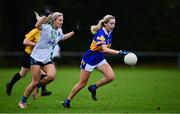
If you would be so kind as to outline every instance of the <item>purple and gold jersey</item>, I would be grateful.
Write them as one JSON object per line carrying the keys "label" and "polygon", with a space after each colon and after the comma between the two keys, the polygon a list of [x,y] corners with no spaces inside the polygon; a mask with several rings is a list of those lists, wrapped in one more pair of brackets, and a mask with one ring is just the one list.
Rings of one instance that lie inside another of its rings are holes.
{"label": "purple and gold jersey", "polygon": [[83,61],[84,61],[89,64],[91,65],[95,65],[102,61],[104,58],[105,60],[104,53],[102,51],[102,45],[104,44],[108,46],[109,47],[111,46],[112,40],[112,31],[108,34],[106,30],[104,29],[106,28],[102,28],[98,30],[96,34],[95,34],[89,50],[85,52],[84,56],[83,57]]}

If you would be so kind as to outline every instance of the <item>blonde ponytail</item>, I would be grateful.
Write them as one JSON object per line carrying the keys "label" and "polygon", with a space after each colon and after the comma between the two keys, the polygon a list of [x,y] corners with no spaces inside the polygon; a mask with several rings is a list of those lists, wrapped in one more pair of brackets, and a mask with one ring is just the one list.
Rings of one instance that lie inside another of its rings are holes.
{"label": "blonde ponytail", "polygon": [[96,25],[92,25],[90,29],[92,34],[96,34],[99,29],[102,28],[103,24],[103,20],[100,20],[98,24]]}
{"label": "blonde ponytail", "polygon": [[40,17],[39,14],[35,11],[34,11],[36,19],[37,21]]}
{"label": "blonde ponytail", "polygon": [[92,34],[96,34],[98,30],[104,26],[104,22],[105,23],[109,22],[110,19],[115,19],[115,17],[111,15],[107,15],[105,16],[104,17],[104,18],[100,20],[98,24],[96,25],[92,25],[90,29]]}

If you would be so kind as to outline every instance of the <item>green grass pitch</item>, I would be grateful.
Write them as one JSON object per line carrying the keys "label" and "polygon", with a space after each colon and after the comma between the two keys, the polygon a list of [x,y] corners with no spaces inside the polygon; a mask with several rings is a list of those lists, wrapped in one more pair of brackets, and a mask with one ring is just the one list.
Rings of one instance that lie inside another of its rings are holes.
{"label": "green grass pitch", "polygon": [[174,112],[179,113],[180,111],[180,69],[174,68],[163,68],[157,67],[153,68],[143,67],[127,67],[129,66],[121,67],[113,67],[116,77],[115,81],[97,90],[97,95],[98,101],[93,101],[90,96],[90,94],[87,89],[87,86],[96,82],[102,75],[96,70],[93,72],[87,85],[83,90],[79,92],[71,104],[72,108],[68,109],[63,108],[61,103],[68,95],[70,91],[74,85],[79,79],[79,72],[80,70],[78,66],[72,67],[65,67],[62,66],[58,67],[56,80],[47,86],[48,90],[52,91],[52,95],[47,97],[43,97],[39,96],[38,100],[33,100],[31,95],[27,100],[28,104],[28,109],[19,109],[17,105],[23,94],[25,87],[30,83],[31,79],[31,75],[30,73],[24,78],[17,82],[13,89],[12,95],[7,97],[5,86],[8,81],[9,81],[13,74],[19,71],[19,68],[11,69],[0,69],[0,113],[5,113],[10,112],[17,113],[21,112],[22,113],[170,113]]}

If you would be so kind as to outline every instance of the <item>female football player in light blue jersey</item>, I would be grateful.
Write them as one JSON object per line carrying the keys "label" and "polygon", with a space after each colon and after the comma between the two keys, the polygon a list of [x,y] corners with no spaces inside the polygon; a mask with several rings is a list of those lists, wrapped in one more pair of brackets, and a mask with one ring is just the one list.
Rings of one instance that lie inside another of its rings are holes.
{"label": "female football player in light blue jersey", "polygon": [[[48,24],[42,24],[50,17],[43,16],[39,19],[38,20],[35,26],[36,27],[41,30],[41,32],[40,37],[31,54],[31,67],[32,77],[32,81],[26,88],[24,92],[24,94],[18,105],[21,108],[26,108],[26,101],[28,97],[34,89],[36,86],[40,87],[49,83],[55,79],[55,74],[56,72],[55,67],[52,60],[53,58],[53,51],[55,46],[59,44],[57,43],[61,40],[65,40],[69,38],[74,35],[74,31],[72,31],[64,35],[61,28],[63,24],[63,14],[58,12],[54,12],[56,13],[52,13],[51,16],[50,20],[52,20],[52,23]],[[40,81],[41,68],[45,72],[47,76]]]}
{"label": "female football player in light blue jersey", "polygon": [[114,54],[120,54],[125,55],[129,52],[120,50],[115,50],[110,48],[112,39],[112,32],[115,26],[115,17],[111,15],[106,15],[102,20],[101,19],[97,25],[95,25],[91,26],[91,31],[93,35],[94,33],[94,37],[89,50],[87,50],[82,58],[81,64],[80,67],[81,68],[80,75],[80,79],[78,83],[73,87],[67,99],[66,98],[63,104],[63,106],[66,108],[70,108],[70,103],[74,97],[87,83],[91,73],[95,68],[103,74],[103,77],[98,81],[94,84],[88,87],[89,92],[91,93],[92,97],[93,100],[97,100],[96,96],[96,92],[97,88],[98,88],[113,81],[115,78],[114,72],[113,71],[111,67],[106,60],[104,55],[105,53]]}

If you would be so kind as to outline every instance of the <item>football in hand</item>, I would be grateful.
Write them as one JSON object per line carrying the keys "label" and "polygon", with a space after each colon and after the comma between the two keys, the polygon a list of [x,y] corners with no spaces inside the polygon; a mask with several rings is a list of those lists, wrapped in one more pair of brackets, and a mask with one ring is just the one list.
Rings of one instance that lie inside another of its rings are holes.
{"label": "football in hand", "polygon": [[125,64],[130,65],[135,65],[137,62],[137,57],[134,53],[130,52],[132,53],[128,53],[128,54],[124,56],[124,60]]}

